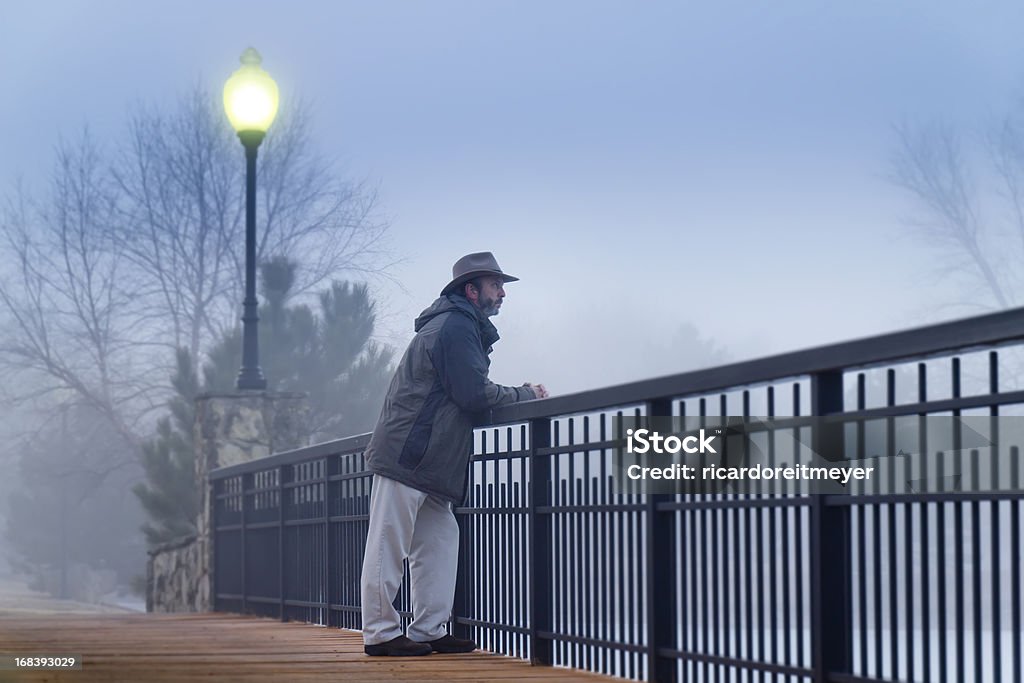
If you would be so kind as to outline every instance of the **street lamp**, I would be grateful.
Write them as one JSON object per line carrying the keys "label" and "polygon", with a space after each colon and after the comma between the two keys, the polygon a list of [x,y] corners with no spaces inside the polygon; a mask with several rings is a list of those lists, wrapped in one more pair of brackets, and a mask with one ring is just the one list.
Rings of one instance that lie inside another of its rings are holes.
{"label": "street lamp", "polygon": [[255,259],[256,255],[255,220],[256,166],[257,150],[277,112],[279,96],[276,82],[260,67],[261,57],[255,49],[250,47],[243,52],[240,59],[242,66],[232,74],[224,86],[223,99],[226,112],[246,151],[246,241],[245,264],[245,298],[243,304],[243,347],[242,364],[236,383],[238,390],[254,389],[259,390],[266,389],[267,384],[259,365],[258,330],[258,304],[255,291]]}

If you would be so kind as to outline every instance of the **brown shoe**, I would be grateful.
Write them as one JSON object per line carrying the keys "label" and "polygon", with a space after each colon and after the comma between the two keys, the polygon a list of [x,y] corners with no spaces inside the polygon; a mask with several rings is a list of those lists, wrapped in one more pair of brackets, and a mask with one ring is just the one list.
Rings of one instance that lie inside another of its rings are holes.
{"label": "brown shoe", "polygon": [[365,654],[372,656],[419,656],[432,654],[433,650],[430,644],[415,642],[404,636],[399,636],[384,643],[363,646]]}
{"label": "brown shoe", "polygon": [[424,643],[431,647],[433,652],[442,653],[466,653],[471,652],[477,649],[477,645],[474,641],[465,639],[459,639],[450,635],[446,635],[438,639]]}

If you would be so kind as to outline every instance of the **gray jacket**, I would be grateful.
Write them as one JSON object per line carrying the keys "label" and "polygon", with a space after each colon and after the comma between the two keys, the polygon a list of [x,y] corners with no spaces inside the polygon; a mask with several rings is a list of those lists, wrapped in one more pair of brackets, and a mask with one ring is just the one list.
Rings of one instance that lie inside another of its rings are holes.
{"label": "gray jacket", "polygon": [[415,320],[416,334],[405,353],[391,382],[381,414],[365,452],[368,470],[458,505],[465,499],[469,458],[472,452],[472,425],[487,418],[492,407],[536,398],[531,388],[496,385],[488,379],[489,355],[492,345],[499,337],[496,328],[462,295],[453,294],[440,297]]}

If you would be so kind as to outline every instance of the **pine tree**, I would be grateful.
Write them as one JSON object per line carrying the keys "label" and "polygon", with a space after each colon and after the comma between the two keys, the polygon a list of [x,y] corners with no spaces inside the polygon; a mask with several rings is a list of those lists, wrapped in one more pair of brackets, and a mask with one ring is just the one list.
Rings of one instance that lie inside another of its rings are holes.
{"label": "pine tree", "polygon": [[[259,313],[260,362],[269,390],[302,392],[308,394],[311,440],[318,442],[370,431],[380,411],[391,372],[392,351],[373,342],[375,308],[366,285],[335,282],[318,297],[318,311],[305,304],[288,305],[295,279],[295,263],[284,258],[274,258],[261,265],[261,278],[264,301]],[[241,330],[237,327],[224,334],[210,350],[202,369],[202,385],[187,349],[178,350],[176,375],[172,378],[175,394],[169,405],[170,415],[158,421],[156,436],[144,444],[141,454],[147,481],[134,489],[150,520],[142,527],[148,541],[152,546],[194,533],[198,502],[194,470],[194,450],[192,427],[195,418],[194,399],[201,392],[233,392],[241,359]]]}
{"label": "pine tree", "polygon": [[198,493],[195,481],[195,467],[193,429],[195,414],[194,402],[199,390],[197,373],[188,350],[180,347],[176,354],[176,371],[172,379],[174,394],[168,404],[170,414],[157,421],[157,435],[142,445],[141,460],[146,480],[132,487],[149,519],[142,527],[148,543],[151,547],[193,534],[198,508]]}
{"label": "pine tree", "polygon": [[[365,432],[372,428],[381,408],[392,369],[393,352],[372,341],[375,324],[375,307],[366,285],[334,281],[328,289],[320,293],[316,310],[305,304],[288,304],[295,279],[295,264],[284,258],[274,258],[260,266],[264,303],[260,308],[259,342],[261,366],[270,390],[303,392],[309,395],[311,437],[317,442]],[[204,385],[207,391],[229,391],[233,388],[241,357],[241,331],[237,329],[224,336],[210,352],[209,361],[204,367]]]}

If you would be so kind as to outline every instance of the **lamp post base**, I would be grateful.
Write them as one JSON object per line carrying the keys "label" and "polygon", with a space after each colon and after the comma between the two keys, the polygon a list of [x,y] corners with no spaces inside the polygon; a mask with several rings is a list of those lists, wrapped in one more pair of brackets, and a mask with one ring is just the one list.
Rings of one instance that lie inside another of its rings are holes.
{"label": "lamp post base", "polygon": [[236,382],[236,388],[239,390],[266,390],[267,386],[267,382],[259,368],[243,368],[239,373]]}

